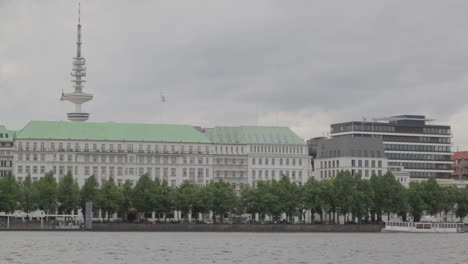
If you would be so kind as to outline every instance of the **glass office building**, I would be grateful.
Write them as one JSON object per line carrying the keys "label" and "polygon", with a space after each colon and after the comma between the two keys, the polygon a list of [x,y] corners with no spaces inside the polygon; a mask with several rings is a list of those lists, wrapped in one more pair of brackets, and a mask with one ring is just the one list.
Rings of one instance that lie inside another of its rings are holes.
{"label": "glass office building", "polygon": [[337,137],[347,135],[370,137],[379,137],[383,141],[385,153],[388,159],[388,166],[402,166],[410,173],[410,178],[426,178],[432,176],[439,178],[449,178],[452,172],[451,163],[451,140],[452,136],[450,126],[427,124],[433,120],[427,119],[422,115],[402,115],[378,119],[374,119],[370,122],[366,120],[332,124],[331,127],[331,137]]}

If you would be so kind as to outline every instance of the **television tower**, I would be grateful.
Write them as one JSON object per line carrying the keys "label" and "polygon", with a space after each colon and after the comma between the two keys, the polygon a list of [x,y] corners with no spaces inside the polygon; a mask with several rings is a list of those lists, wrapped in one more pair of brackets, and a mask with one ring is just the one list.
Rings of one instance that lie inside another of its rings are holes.
{"label": "television tower", "polygon": [[77,37],[77,50],[76,57],[73,57],[72,68],[71,76],[75,77],[71,81],[73,84],[74,91],[71,93],[67,93],[63,94],[62,99],[71,102],[75,105],[75,111],[73,112],[67,113],[68,120],[76,122],[82,122],[88,120],[90,114],[88,113],[82,112],[82,104],[87,102],[93,99],[93,95],[88,93],[83,92],[84,84],[85,80],[82,78],[86,76],[85,58],[81,56],[81,35],[80,12],[80,3],[79,6],[78,14]]}

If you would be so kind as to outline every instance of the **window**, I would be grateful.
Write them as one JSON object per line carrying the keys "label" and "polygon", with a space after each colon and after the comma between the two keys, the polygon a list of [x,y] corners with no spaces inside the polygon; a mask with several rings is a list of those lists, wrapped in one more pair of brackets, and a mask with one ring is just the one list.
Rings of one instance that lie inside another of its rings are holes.
{"label": "window", "polygon": [[369,167],[369,160],[365,160],[365,166],[366,168]]}
{"label": "window", "polygon": [[378,168],[382,168],[382,160],[379,160],[378,163]]}

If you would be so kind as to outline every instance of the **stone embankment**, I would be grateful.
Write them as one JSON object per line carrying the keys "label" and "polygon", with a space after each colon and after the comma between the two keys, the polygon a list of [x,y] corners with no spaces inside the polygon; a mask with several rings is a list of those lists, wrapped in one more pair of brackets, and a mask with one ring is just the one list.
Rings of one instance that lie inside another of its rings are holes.
{"label": "stone embankment", "polygon": [[345,225],[331,225],[325,224],[321,225],[300,225],[278,224],[225,224],[140,224],[118,223],[113,223],[109,224],[103,223],[100,224],[94,223],[92,231],[140,231],[173,232],[381,232],[381,229],[385,226],[372,224],[358,225],[347,224]]}

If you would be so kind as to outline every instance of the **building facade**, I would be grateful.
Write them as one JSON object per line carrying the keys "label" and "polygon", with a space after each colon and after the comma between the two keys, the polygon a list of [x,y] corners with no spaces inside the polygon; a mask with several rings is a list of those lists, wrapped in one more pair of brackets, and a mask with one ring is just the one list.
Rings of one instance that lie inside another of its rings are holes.
{"label": "building facade", "polygon": [[343,136],[319,141],[317,149],[317,155],[314,161],[314,176],[316,180],[321,180],[333,178],[341,171],[348,171],[354,176],[359,175],[364,179],[369,179],[372,175],[376,175],[380,176],[386,173],[388,169],[388,160],[385,156],[383,143],[378,138],[366,137]]}
{"label": "building facade", "polygon": [[468,151],[463,151],[461,152],[454,152],[452,156],[451,157],[453,163],[451,165],[453,170],[452,175],[451,175],[453,179],[460,180],[468,180]]}
{"label": "building facade", "polygon": [[[207,133],[215,148],[215,160],[225,163],[216,164],[214,169],[215,177],[222,178],[222,175],[238,175],[234,179],[238,184],[243,185],[248,184],[255,187],[258,181],[264,181],[279,180],[282,176],[286,176],[293,182],[297,184],[302,184],[306,182],[311,175],[312,170],[307,150],[307,144],[291,130],[286,127],[250,126],[242,126],[238,127],[216,127],[211,129],[207,129]],[[232,180],[224,178],[224,180],[232,182]],[[238,153],[238,148],[243,151]],[[243,188],[237,187],[237,191]]]}
{"label": "building facade", "polygon": [[201,129],[186,125],[97,123],[31,121],[15,136],[13,152],[13,172],[20,182],[29,174],[34,182],[51,170],[59,181],[68,172],[72,173],[79,184],[83,185],[86,179],[92,175],[96,176],[100,185],[111,177],[120,185],[128,180],[135,185],[140,175],[147,174],[153,179],[165,181],[171,186],[177,186],[187,179],[202,186],[213,180],[223,180],[231,183],[235,190],[241,191],[246,184],[254,184],[259,180],[279,179],[280,175],[288,176],[294,182],[301,184],[305,182],[310,174],[310,160],[307,154],[307,145],[288,128],[266,127],[217,127],[209,129]]}
{"label": "building facade", "polygon": [[91,175],[95,175],[101,184],[105,181],[112,176],[118,185],[123,184],[127,179],[134,185],[140,176],[146,173],[153,179],[166,180],[170,186],[175,186],[187,180],[203,185],[212,180],[212,146],[206,136],[192,127],[184,125],[123,124],[119,123],[92,123],[32,121],[19,132],[15,140],[14,167],[14,172],[19,181],[23,180],[27,175],[31,175],[33,181],[41,177],[47,172],[52,171],[58,180],[70,170],[80,185]]}
{"label": "building facade", "polygon": [[0,125],[0,177],[2,177],[6,175],[11,172],[12,172],[13,168],[13,144],[15,133],[14,131],[8,130],[7,130],[5,126]]}
{"label": "building facade", "polygon": [[404,115],[385,118],[370,122],[362,121],[355,121],[333,124],[331,126],[331,136],[336,137],[347,136],[351,135],[357,137],[377,137],[383,141],[385,152],[389,166],[401,166],[410,173],[410,178],[427,178],[431,176],[438,178],[447,178],[452,174],[451,161],[451,140],[452,136],[450,126],[428,124],[428,119],[420,115]]}

